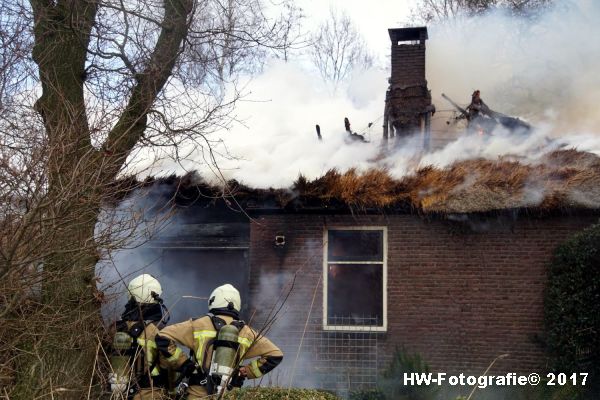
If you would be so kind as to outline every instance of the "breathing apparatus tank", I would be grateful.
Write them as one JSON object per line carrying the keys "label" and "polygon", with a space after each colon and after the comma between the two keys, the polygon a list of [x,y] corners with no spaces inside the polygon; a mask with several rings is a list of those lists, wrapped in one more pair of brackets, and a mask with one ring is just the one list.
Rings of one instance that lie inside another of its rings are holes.
{"label": "breathing apparatus tank", "polygon": [[207,381],[209,393],[214,394],[221,394],[231,382],[232,376],[237,367],[236,362],[239,356],[238,351],[239,344],[238,341],[239,332],[238,328],[232,325],[225,325],[218,331],[217,339],[213,345],[213,350],[208,379]]}
{"label": "breathing apparatus tank", "polygon": [[130,334],[126,332],[116,332],[113,341],[113,352],[110,358],[110,363],[112,371],[109,375],[109,384],[110,382],[112,392],[125,392],[129,386],[131,373],[131,364],[130,360],[133,341],[134,340]]}

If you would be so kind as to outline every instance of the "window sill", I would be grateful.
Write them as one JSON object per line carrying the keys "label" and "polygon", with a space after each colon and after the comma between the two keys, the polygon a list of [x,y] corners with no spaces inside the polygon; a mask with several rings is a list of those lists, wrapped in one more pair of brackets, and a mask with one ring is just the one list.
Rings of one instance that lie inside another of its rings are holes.
{"label": "window sill", "polygon": [[323,325],[323,330],[331,332],[339,331],[346,332],[387,332],[387,326],[353,326]]}

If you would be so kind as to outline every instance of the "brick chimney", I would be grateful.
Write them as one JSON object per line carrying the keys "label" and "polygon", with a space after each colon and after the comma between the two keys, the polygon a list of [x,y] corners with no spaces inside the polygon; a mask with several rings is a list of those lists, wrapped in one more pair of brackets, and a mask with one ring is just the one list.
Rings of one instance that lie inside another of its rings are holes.
{"label": "brick chimney", "polygon": [[391,76],[389,80],[390,85],[386,94],[386,100],[384,114],[384,139],[396,136],[405,136],[415,133],[422,133],[425,147],[429,147],[430,124],[431,116],[435,110],[431,102],[431,94],[427,87],[427,82],[425,78],[425,53],[426,49],[425,42],[428,38],[427,27],[422,27],[388,29],[391,42]]}

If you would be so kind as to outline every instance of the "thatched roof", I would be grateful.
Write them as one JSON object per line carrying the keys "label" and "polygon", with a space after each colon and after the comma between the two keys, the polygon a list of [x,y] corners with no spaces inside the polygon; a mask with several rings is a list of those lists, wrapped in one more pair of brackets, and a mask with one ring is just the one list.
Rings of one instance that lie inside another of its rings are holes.
{"label": "thatched roof", "polygon": [[254,189],[236,182],[229,182],[225,193],[222,188],[209,185],[193,175],[178,178],[148,179],[143,185],[159,183],[176,183],[177,191],[186,199],[194,198],[194,192],[206,198],[217,197],[230,192],[240,204],[249,209],[263,209],[297,211],[347,209],[356,211],[377,210],[389,210],[424,213],[471,213],[523,208],[542,211],[569,209],[600,210],[600,158],[594,154],[572,150],[560,150],[547,155],[536,163],[526,163],[508,159],[491,160],[474,159],[457,162],[445,169],[425,167],[401,179],[394,179],[386,170],[374,169],[360,173],[355,170],[343,172],[331,170],[321,177],[311,181],[301,176],[290,188],[268,189]]}

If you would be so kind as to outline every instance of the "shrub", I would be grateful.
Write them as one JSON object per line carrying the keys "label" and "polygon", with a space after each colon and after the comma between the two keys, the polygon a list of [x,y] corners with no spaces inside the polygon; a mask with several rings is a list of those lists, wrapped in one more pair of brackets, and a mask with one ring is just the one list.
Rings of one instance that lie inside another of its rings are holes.
{"label": "shrub", "polygon": [[430,368],[420,355],[416,353],[412,354],[408,352],[403,348],[396,348],[393,357],[392,361],[386,370],[382,373],[382,379],[379,385],[380,390],[384,394],[386,399],[403,400],[429,400],[435,398],[438,390],[437,386],[411,385],[407,386],[403,384],[404,373],[430,373]]}
{"label": "shrub", "polygon": [[245,388],[231,391],[223,398],[226,400],[340,400],[340,398],[328,392],[319,390],[308,389],[265,387],[257,387],[255,388]]}
{"label": "shrub", "polygon": [[371,390],[360,390],[351,392],[349,396],[349,400],[387,400],[383,392],[377,389],[373,389]]}
{"label": "shrub", "polygon": [[554,371],[567,373],[580,372],[588,372],[590,383],[598,385],[600,374],[600,313],[598,308],[600,303],[600,223],[572,237],[557,248],[548,272],[548,284],[545,296],[545,310],[546,342]]}

